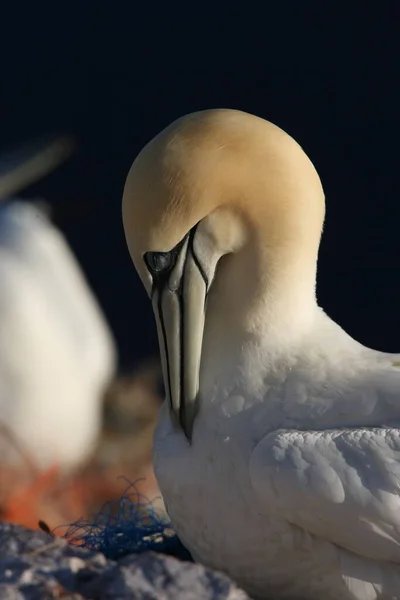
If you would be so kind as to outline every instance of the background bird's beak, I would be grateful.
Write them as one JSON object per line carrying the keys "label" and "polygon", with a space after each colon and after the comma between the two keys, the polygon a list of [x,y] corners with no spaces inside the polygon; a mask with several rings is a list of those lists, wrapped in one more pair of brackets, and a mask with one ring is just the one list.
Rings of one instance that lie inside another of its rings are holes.
{"label": "background bird's beak", "polygon": [[156,318],[165,388],[171,411],[177,423],[183,430],[189,441],[191,440],[194,421],[197,410],[199,387],[199,378],[205,314],[205,305],[207,293],[207,284],[194,254],[190,238],[183,245],[175,266],[169,277],[158,285],[154,285],[152,300]]}

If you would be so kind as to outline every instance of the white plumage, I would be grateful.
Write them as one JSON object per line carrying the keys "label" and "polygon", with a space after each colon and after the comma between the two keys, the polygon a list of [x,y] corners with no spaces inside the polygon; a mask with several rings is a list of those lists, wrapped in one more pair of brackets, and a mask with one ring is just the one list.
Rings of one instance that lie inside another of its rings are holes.
{"label": "white plumage", "polygon": [[[216,383],[204,391],[191,446],[176,431],[164,406],[155,439],[156,475],[174,526],[197,560],[229,573],[256,598],[297,598],[338,600],[388,598],[400,598],[400,371],[393,364],[393,357],[367,350],[350,338],[319,310],[315,315],[314,335],[292,354],[282,356],[282,366],[272,375],[265,366],[272,359],[265,339],[253,340],[226,379],[221,379],[217,372],[220,353],[208,347],[209,367],[214,361],[215,367],[208,375]],[[263,378],[263,384],[255,389],[253,371],[248,368],[248,362]],[[224,356],[229,357],[230,350],[226,346]]]}
{"label": "white plumage", "polygon": [[[99,307],[86,282],[78,264],[62,235],[51,223],[43,212],[32,205],[15,201],[0,207],[0,422],[9,429],[39,467],[54,465],[66,468],[78,465],[92,451],[100,427],[102,394],[114,373],[116,357],[113,339]],[[1,461],[11,460],[12,446],[0,435]]]}
{"label": "white plumage", "polygon": [[[150,142],[133,164],[124,190],[123,211],[127,241],[133,261],[154,303],[168,398],[161,411],[154,444],[155,471],[172,524],[196,560],[229,574],[256,599],[329,600],[400,599],[400,357],[367,349],[351,338],[316,305],[315,286],[318,249],[324,215],[324,196],[317,172],[298,144],[274,125],[237,111],[219,110],[196,113],[177,121]],[[192,360],[201,347],[201,367]]]}
{"label": "white plumage", "polygon": [[[16,200],[0,203],[0,459],[2,463],[13,463],[21,457],[7,437],[7,430],[11,433],[18,445],[40,469],[56,465],[62,469],[68,469],[78,466],[94,448],[101,424],[102,395],[116,369],[116,351],[112,334],[75,258],[62,234],[51,222],[43,211],[35,205]],[[58,161],[57,155],[47,150],[54,147],[40,144],[21,155],[16,154],[12,161],[2,162],[0,185],[3,180],[7,192],[11,192],[33,179],[37,169],[41,173]],[[59,154],[65,149],[62,144],[58,149]]]}

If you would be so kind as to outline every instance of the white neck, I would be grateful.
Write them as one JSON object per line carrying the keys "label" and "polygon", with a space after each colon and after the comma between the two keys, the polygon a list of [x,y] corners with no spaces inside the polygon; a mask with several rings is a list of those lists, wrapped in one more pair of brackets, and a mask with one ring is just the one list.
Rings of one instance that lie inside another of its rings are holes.
{"label": "white neck", "polygon": [[233,385],[248,372],[254,377],[260,377],[294,355],[320,313],[315,297],[316,259],[307,261],[289,253],[276,269],[270,262],[266,264],[255,256],[251,248],[247,248],[237,254],[228,256],[222,259],[211,288],[207,308],[202,357],[201,388],[203,392],[215,386]]}

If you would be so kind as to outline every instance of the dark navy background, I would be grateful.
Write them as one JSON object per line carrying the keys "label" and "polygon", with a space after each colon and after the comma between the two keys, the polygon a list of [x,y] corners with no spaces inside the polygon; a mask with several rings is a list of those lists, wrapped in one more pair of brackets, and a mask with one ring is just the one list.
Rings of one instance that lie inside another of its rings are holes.
{"label": "dark navy background", "polygon": [[400,123],[400,47],[399,40],[400,6],[397,1],[378,3],[351,2],[349,8],[333,2],[286,1],[278,4],[220,3],[214,5],[182,3],[84,3],[16,3],[1,9],[0,150],[44,132],[69,131],[79,137],[79,151],[69,163],[24,193],[26,197],[43,195],[53,203],[55,220],[63,228],[106,312],[121,348],[121,365],[126,367],[157,350],[155,330],[150,306],[125,249],[120,214],[120,203],[125,176],[137,152],[153,135],[176,118],[191,111],[214,107],[231,107],[255,113],[274,122],[294,136],[304,148],[320,172],[327,196],[327,218],[319,268],[318,295],[327,312],[363,343],[390,351],[400,351],[400,212],[399,145]]}

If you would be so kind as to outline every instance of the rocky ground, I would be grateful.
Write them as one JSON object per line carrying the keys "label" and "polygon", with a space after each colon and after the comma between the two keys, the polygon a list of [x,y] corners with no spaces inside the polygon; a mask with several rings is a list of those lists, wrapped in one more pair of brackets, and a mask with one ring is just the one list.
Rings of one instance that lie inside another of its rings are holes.
{"label": "rocky ground", "polygon": [[223,575],[192,563],[184,562],[169,556],[152,552],[126,556],[116,561],[107,560],[103,554],[89,551],[67,543],[65,539],[39,531],[33,531],[17,525],[4,522],[0,524],[0,599],[5,600],[42,600],[59,599],[80,600],[85,598],[92,600],[248,600],[248,596],[237,588],[235,584]]}

